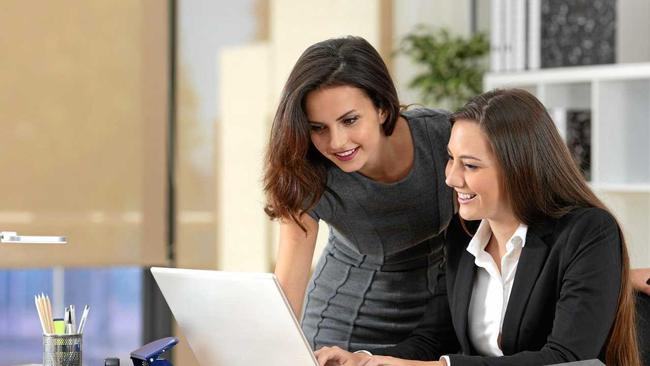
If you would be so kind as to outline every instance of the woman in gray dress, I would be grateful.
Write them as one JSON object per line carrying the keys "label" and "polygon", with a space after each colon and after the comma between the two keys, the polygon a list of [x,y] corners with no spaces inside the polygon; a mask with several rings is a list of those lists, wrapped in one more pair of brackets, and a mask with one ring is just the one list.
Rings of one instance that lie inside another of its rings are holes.
{"label": "woman in gray dress", "polygon": [[[297,61],[286,83],[274,120],[268,147],[264,181],[267,200],[265,210],[270,217],[280,221],[280,243],[275,272],[297,317],[303,312],[302,327],[313,349],[334,345],[350,350],[365,349],[391,345],[403,340],[418,323],[433,296],[443,256],[442,232],[453,215],[452,191],[443,183],[450,129],[447,112],[427,109],[404,111],[400,106],[395,88],[385,65],[376,50],[363,38],[347,37],[327,40],[310,46]],[[320,219],[330,227],[328,243],[311,277],[310,270]]]}

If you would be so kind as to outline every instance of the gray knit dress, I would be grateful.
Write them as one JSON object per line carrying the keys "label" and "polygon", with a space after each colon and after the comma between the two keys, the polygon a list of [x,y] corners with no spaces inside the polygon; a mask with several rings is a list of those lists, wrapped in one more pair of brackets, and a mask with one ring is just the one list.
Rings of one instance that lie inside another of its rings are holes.
{"label": "gray knit dress", "polygon": [[330,227],[328,242],[310,280],[306,294],[302,328],[313,349],[335,345],[351,350],[367,349],[392,345],[402,340],[416,327],[433,292],[443,256],[443,239],[440,235],[453,216],[452,190],[445,185],[444,177],[450,128],[447,113],[439,110],[417,109],[402,113],[408,122],[414,146],[414,163],[408,175],[400,181],[388,184],[374,181],[358,173],[345,173],[333,165],[328,169],[327,190],[315,208],[308,213],[314,218],[325,221]]}

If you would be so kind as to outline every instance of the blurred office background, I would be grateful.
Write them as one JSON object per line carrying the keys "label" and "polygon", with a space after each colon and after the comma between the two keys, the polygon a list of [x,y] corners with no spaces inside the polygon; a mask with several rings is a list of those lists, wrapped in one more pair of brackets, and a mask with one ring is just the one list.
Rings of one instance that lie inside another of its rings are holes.
{"label": "blurred office background", "polygon": [[[403,103],[422,103],[422,94],[407,85],[423,69],[403,54],[395,54],[402,39],[419,25],[448,29],[453,35],[468,37],[482,31],[492,39],[492,56],[499,54],[485,78],[490,86],[514,85],[528,88],[554,107],[558,119],[575,109],[587,110],[595,121],[605,87],[590,78],[616,69],[588,69],[584,80],[562,79],[562,73],[586,63],[628,64],[627,73],[648,70],[650,59],[650,0],[575,1],[543,0],[238,0],[92,0],[6,0],[0,1],[0,127],[0,229],[35,235],[67,235],[70,244],[63,246],[0,244],[0,366],[41,361],[41,336],[32,296],[45,291],[53,299],[54,311],[61,316],[65,305],[92,306],[84,341],[85,364],[100,364],[105,357],[118,356],[127,365],[130,351],[149,341],[178,332],[147,270],[154,265],[207,269],[272,271],[276,242],[276,226],[264,216],[261,180],[265,144],[277,100],[286,77],[301,52],[309,45],[327,38],[351,34],[365,37],[381,52],[392,72]],[[589,170],[605,183],[602,193],[629,222],[623,221],[637,245],[634,264],[650,266],[650,254],[645,247],[650,237],[650,150],[646,147],[621,153],[624,159],[639,158],[636,173],[614,167],[632,165],[613,159]],[[631,96],[634,121],[616,146],[624,150],[632,128],[641,138],[650,139],[650,71],[648,76],[632,76],[632,85],[614,79],[612,89]],[[508,61],[505,51],[530,46],[502,35],[531,33],[517,18],[539,19],[539,65],[529,65],[530,57]],[[545,55],[570,54],[561,47],[584,48],[584,40],[611,48],[607,58],[577,62],[553,59],[561,64],[543,64]],[[197,365],[184,340],[174,350],[175,364]],[[619,153],[587,136],[590,156]],[[586,24],[609,18],[609,31],[580,33]],[[564,44],[553,46],[543,42],[554,34],[543,29],[554,29]],[[577,30],[561,33],[567,24],[583,26]],[[542,70],[552,66],[561,76]],[[608,181],[608,172],[622,180]],[[539,9],[536,14],[521,9]],[[547,76],[557,81],[548,85]]]}

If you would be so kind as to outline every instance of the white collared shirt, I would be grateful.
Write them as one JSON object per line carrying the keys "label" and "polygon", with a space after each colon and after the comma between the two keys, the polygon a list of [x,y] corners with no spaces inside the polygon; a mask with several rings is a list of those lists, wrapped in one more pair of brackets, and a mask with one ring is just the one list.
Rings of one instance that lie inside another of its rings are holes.
{"label": "white collared shirt", "polygon": [[468,330],[470,341],[477,352],[482,355],[491,356],[503,356],[500,344],[501,332],[504,317],[515,276],[517,266],[525,240],[528,227],[521,223],[506,244],[506,252],[501,261],[501,273],[493,258],[485,249],[490,239],[492,233],[488,220],[482,220],[479,228],[467,247],[467,251],[475,257],[474,263],[478,267],[475,278],[468,313]]}
{"label": "white collared shirt", "polygon": [[[500,342],[503,320],[514,281],[517,265],[525,243],[528,226],[521,223],[506,244],[506,252],[501,261],[501,273],[491,255],[485,249],[492,235],[492,231],[487,220],[482,220],[476,233],[468,245],[466,250],[476,258],[474,262],[477,267],[468,313],[468,331],[470,342],[478,354],[486,356],[503,356]],[[449,357],[443,356],[449,365]]]}

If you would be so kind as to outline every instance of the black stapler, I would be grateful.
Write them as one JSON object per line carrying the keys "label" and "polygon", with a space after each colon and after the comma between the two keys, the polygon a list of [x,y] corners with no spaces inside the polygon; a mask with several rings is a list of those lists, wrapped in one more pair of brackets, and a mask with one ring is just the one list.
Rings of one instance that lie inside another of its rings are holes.
{"label": "black stapler", "polygon": [[167,337],[151,342],[132,352],[131,352],[130,356],[134,366],[173,366],[169,360],[159,358],[162,354],[178,343],[178,338],[174,337]]}

